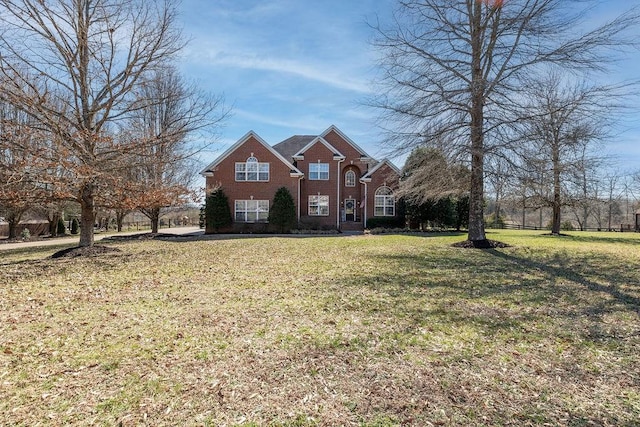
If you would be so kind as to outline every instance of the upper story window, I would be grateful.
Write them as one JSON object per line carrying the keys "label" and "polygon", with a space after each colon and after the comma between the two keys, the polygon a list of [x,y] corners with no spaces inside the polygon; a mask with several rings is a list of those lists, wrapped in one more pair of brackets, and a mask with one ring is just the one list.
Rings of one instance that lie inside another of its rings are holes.
{"label": "upper story window", "polygon": [[352,170],[350,170],[345,173],[345,186],[350,187],[355,187],[356,185],[356,173]]}
{"label": "upper story window", "polygon": [[375,193],[374,216],[395,216],[395,197],[390,187],[383,186],[378,188]]}
{"label": "upper story window", "polygon": [[309,177],[308,175],[309,180],[329,180],[329,163],[310,163],[309,166]]}
{"label": "upper story window", "polygon": [[269,181],[269,163],[264,163],[258,162],[257,158],[252,155],[244,162],[235,162],[235,181],[259,181],[264,182]]}

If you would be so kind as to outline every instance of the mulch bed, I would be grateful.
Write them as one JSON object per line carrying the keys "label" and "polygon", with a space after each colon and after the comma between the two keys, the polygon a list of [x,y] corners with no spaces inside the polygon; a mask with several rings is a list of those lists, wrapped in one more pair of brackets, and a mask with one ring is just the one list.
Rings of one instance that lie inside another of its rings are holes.
{"label": "mulch bed", "polygon": [[107,237],[102,240],[117,241],[123,241],[146,240],[153,240],[174,239],[180,237],[184,237],[179,235],[167,233],[141,233],[143,234],[123,235],[124,236],[116,235]]}
{"label": "mulch bed", "polygon": [[487,239],[482,241],[475,241],[467,240],[453,244],[452,247],[462,248],[481,249],[485,249],[504,248],[511,247],[508,244],[501,242]]}
{"label": "mulch bed", "polygon": [[95,245],[88,247],[78,247],[68,248],[57,252],[52,255],[51,254],[51,258],[72,258],[84,256],[93,257],[108,253],[121,252],[120,249],[112,247],[99,245]]}

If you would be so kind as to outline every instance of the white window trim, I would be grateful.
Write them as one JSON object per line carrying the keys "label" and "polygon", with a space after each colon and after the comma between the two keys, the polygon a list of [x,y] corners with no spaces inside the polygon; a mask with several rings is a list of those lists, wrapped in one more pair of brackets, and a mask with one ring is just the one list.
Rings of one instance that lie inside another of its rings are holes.
{"label": "white window trim", "polygon": [[[255,157],[251,156],[244,162],[236,162],[234,172],[235,182],[269,182],[270,178],[270,163],[266,162],[258,162]],[[248,179],[250,173],[255,173],[256,179]],[[238,175],[239,173],[244,175],[244,179],[238,179]],[[266,173],[266,179],[260,179],[261,174],[263,174]],[[256,168],[254,170],[249,170],[249,165]]]}
{"label": "white window trim", "polygon": [[[324,181],[329,180],[330,173],[329,172],[330,166],[329,168],[329,163],[323,163],[317,162],[319,163],[309,163],[309,173],[308,180],[319,180]],[[312,167],[317,165],[316,171],[312,171]],[[322,166],[326,166],[326,170],[320,170]],[[326,174],[326,178],[322,177],[321,174]],[[315,173],[315,178],[314,176]]]}
{"label": "white window trim", "polygon": [[[328,195],[323,195],[317,194],[319,195],[308,195],[308,216],[329,216],[330,204],[330,200]],[[320,207],[325,205],[320,203],[321,202],[320,198],[326,199],[326,209],[326,213],[320,213],[321,211]],[[312,206],[317,207],[317,213],[312,213]],[[312,205],[312,200],[315,198],[318,201]]]}
{"label": "white window trim", "polygon": [[[234,222],[243,223],[261,223],[268,222],[269,207],[269,200],[234,200]],[[256,220],[248,220],[248,213],[256,213]],[[244,220],[238,220],[238,213],[244,213]],[[264,219],[260,219],[260,214],[265,214],[266,212],[266,216]],[[250,208],[249,204],[255,204],[255,208]],[[243,206],[239,210],[238,208],[240,202]],[[261,203],[264,207],[260,208]],[[265,211],[264,205],[266,205],[266,209]]]}
{"label": "white window trim", "polygon": [[[351,170],[349,170],[345,172],[345,178],[344,176],[345,182],[345,187],[355,187],[357,179],[355,171]],[[352,183],[349,183],[348,176],[352,176]]]}
{"label": "white window trim", "polygon": [[[374,217],[388,217],[395,216],[395,196],[392,189],[386,186],[382,186],[375,190],[374,197]],[[391,194],[377,194],[383,190],[388,190]],[[388,208],[392,208],[392,213],[388,215],[387,210]],[[382,208],[382,215],[377,211]]]}

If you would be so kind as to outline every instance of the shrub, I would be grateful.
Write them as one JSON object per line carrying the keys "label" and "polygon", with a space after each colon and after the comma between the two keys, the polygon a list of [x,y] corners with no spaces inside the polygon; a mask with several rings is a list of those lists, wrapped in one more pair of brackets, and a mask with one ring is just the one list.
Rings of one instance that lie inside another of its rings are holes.
{"label": "shrub", "polygon": [[299,229],[310,230],[319,230],[322,228],[319,219],[315,217],[307,216],[302,216],[300,219]]}
{"label": "shrub", "polygon": [[71,234],[75,235],[79,233],[79,223],[77,219],[75,218],[74,217],[71,223]]}
{"label": "shrub", "polygon": [[30,230],[28,228],[24,228],[21,234],[21,238],[24,240],[29,240],[31,236]]}
{"label": "shrub", "polygon": [[402,218],[394,217],[376,217],[367,219],[367,229],[382,228],[403,228],[405,224]]}
{"label": "shrub", "polygon": [[59,235],[63,235],[66,233],[66,229],[64,221],[62,218],[59,218],[57,224],[56,234]]}
{"label": "shrub", "polygon": [[280,187],[276,192],[269,213],[268,221],[282,233],[287,232],[296,227],[297,219],[294,199],[289,191],[286,187]]}
{"label": "shrub", "polygon": [[205,227],[205,208],[203,205],[200,209],[199,216],[199,228],[204,229]]}
{"label": "shrub", "polygon": [[486,217],[485,222],[487,226],[487,227],[494,228],[499,228],[501,229],[505,227],[505,220],[503,216],[500,216],[496,217],[495,213],[493,213]]}
{"label": "shrub", "polygon": [[230,210],[228,198],[221,188],[218,188],[211,193],[206,199],[205,204],[205,234],[216,233],[222,228],[229,226],[232,222],[231,212]]}

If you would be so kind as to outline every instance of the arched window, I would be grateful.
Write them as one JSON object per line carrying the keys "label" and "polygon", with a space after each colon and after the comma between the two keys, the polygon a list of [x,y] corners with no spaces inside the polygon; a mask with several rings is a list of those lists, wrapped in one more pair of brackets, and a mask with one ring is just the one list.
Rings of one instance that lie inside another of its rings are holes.
{"label": "arched window", "polygon": [[269,181],[269,163],[260,163],[257,158],[252,155],[244,162],[237,162],[235,165],[235,169],[236,181]]}
{"label": "arched window", "polygon": [[378,188],[375,193],[374,216],[395,216],[395,198],[393,192],[388,186],[383,186]]}
{"label": "arched window", "polygon": [[352,170],[348,170],[345,174],[345,186],[350,187],[355,187],[356,185],[356,173]]}

